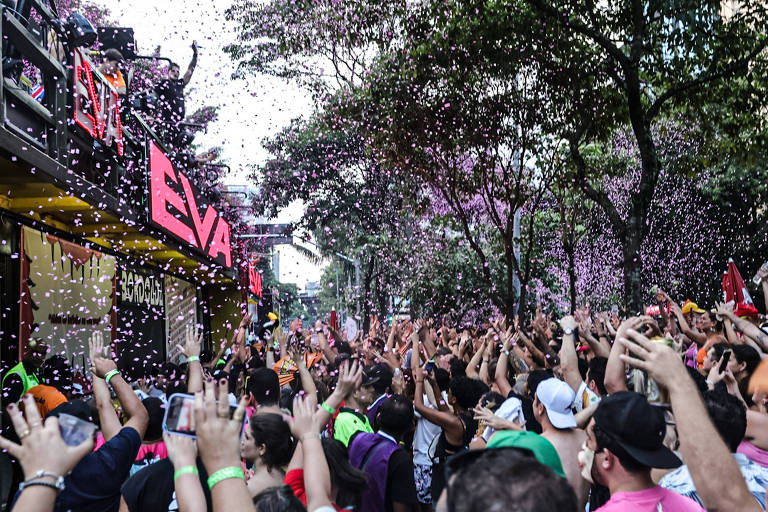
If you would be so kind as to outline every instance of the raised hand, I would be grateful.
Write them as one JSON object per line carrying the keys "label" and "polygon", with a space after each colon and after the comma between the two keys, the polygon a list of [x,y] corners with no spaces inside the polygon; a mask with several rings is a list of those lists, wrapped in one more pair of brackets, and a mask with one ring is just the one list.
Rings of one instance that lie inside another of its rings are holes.
{"label": "raised hand", "polygon": [[89,358],[92,362],[96,357],[105,357],[104,350],[104,342],[103,333],[97,330],[92,333],[89,342]]}
{"label": "raised hand", "polygon": [[291,432],[296,439],[302,440],[307,436],[319,436],[323,426],[318,424],[315,413],[315,407],[311,401],[305,397],[298,395],[294,398],[293,405],[293,417],[288,416],[284,416],[284,420],[290,425]]}
{"label": "raised hand", "polygon": [[517,430],[522,431],[525,423],[519,423],[501,418],[497,416],[489,409],[485,407],[478,406],[473,409],[474,415],[474,419],[478,420],[495,430]]}
{"label": "raised hand", "polygon": [[686,370],[679,355],[675,350],[663,343],[655,343],[639,332],[630,328],[625,331],[625,336],[618,338],[618,342],[628,349],[631,355],[621,354],[620,358],[626,363],[644,371],[661,386],[668,388],[674,384],[676,380],[688,378]]}
{"label": "raised hand", "polygon": [[363,366],[358,363],[358,361],[351,362],[353,363],[346,362],[339,368],[339,372],[336,387],[343,397],[347,397],[352,394],[355,390],[359,388],[362,382],[362,376]]}
{"label": "raised hand", "polygon": [[163,440],[167,449],[168,457],[175,468],[180,468],[186,466],[196,466],[197,446],[195,438],[163,432]]}
{"label": "raised hand", "polygon": [[577,323],[574,317],[570,315],[566,315],[561,319],[559,323],[563,330],[575,330],[577,327]]}
{"label": "raised hand", "polygon": [[28,394],[23,400],[25,414],[24,418],[16,404],[10,404],[7,409],[15,431],[21,441],[20,445],[0,436],[0,449],[5,450],[20,462],[26,478],[30,478],[39,472],[52,473],[59,476],[66,476],[82,458],[93,449],[93,440],[91,436],[78,446],[68,446],[61,437],[57,417],[50,417],[43,423],[33,397]]}
{"label": "raised hand", "polygon": [[193,409],[198,449],[209,475],[225,467],[240,466],[240,433],[245,412],[246,398],[241,400],[231,420],[229,413],[228,388],[227,379],[222,379],[218,384],[218,389],[215,381],[209,380],[204,382],[204,391],[195,393],[195,399]]}
{"label": "raised hand", "polygon": [[722,303],[718,302],[716,305],[716,310],[717,314],[723,317],[728,317],[732,315],[734,310],[734,303]]}
{"label": "raised hand", "polygon": [[191,325],[187,325],[185,329],[185,341],[184,345],[176,345],[177,349],[187,358],[193,357],[199,357],[200,354],[203,335],[202,331],[198,334],[195,327]]}
{"label": "raised hand", "polygon": [[104,343],[103,334],[99,331],[95,331],[92,335],[89,344],[89,353],[91,361],[91,372],[98,377],[104,378],[108,372],[117,369],[117,367],[114,361],[105,357],[104,354]]}

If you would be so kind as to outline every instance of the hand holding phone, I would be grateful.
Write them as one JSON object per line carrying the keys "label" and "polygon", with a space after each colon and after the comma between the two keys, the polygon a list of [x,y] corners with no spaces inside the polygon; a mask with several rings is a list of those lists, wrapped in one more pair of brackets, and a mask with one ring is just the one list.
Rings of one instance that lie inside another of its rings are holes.
{"label": "hand holding phone", "polygon": [[[167,404],[163,421],[163,430],[175,434],[192,437],[196,436],[195,416],[193,411],[194,407],[194,396],[189,394],[175,393],[170,396]],[[237,407],[229,405],[229,417],[232,418]]]}
{"label": "hand holding phone", "polygon": [[722,357],[721,358],[718,370],[718,373],[723,373],[727,368],[728,363],[731,356],[732,350],[730,349],[726,349],[723,353]]}

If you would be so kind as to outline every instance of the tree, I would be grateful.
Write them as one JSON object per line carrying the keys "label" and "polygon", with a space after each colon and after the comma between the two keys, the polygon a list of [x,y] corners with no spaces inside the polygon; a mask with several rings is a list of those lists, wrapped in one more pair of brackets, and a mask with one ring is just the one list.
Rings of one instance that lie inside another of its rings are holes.
{"label": "tree", "polygon": [[[548,135],[553,117],[567,119],[571,104],[556,96],[558,82],[571,80],[567,66],[550,64],[549,48],[541,47],[552,29],[540,26],[532,30],[530,12],[510,12],[492,4],[456,2],[423,2],[404,25],[402,41],[419,41],[382,56],[363,86],[341,90],[325,108],[325,115],[339,130],[353,122],[364,132],[379,159],[421,190],[421,200],[434,202],[456,217],[460,231],[478,259],[481,272],[494,304],[507,314],[514,314],[517,304],[527,305],[526,285],[531,278],[535,213],[552,179],[561,171],[558,138]],[[492,271],[492,257],[487,250],[497,241],[503,263],[499,279]],[[515,237],[515,212],[530,212],[523,220],[520,238]],[[514,286],[516,277],[522,284],[519,297]],[[517,246],[524,247],[519,260],[515,255]],[[477,236],[490,235],[493,241]],[[525,237],[532,243],[520,243]]]}
{"label": "tree", "polygon": [[[722,2],[691,0],[669,1],[587,2],[571,0],[554,4],[544,0],[526,0],[538,14],[542,23],[556,23],[564,29],[563,37],[575,43],[588,41],[594,53],[608,71],[609,79],[600,85],[600,93],[613,101],[603,103],[614,109],[631,129],[639,151],[641,170],[627,211],[622,213],[599,184],[604,174],[591,168],[583,153],[586,143],[596,140],[594,118],[588,115],[578,119],[576,129],[562,134],[569,142],[571,155],[578,171],[578,184],[586,196],[603,210],[614,234],[621,244],[625,301],[634,312],[643,304],[642,269],[642,247],[648,233],[649,213],[662,169],[652,129],[654,123],[670,115],[672,110],[692,101],[718,102],[710,94],[718,84],[730,83],[762,67],[759,58],[768,43],[763,30],[768,20],[768,7],[758,0],[740,2],[739,10],[727,17],[721,12]],[[619,104],[615,103],[617,90],[621,95]],[[573,93],[577,95],[583,91],[574,88]],[[583,73],[592,72],[585,66]]]}
{"label": "tree", "polygon": [[362,83],[372,59],[399,46],[398,34],[400,21],[407,14],[407,3],[400,0],[356,0],[340,2],[335,0],[273,0],[267,3],[251,0],[237,0],[226,12],[227,19],[236,23],[238,28],[237,41],[224,49],[238,65],[235,76],[241,78],[247,74],[264,73],[296,81],[313,92],[317,99],[323,98],[334,89]]}

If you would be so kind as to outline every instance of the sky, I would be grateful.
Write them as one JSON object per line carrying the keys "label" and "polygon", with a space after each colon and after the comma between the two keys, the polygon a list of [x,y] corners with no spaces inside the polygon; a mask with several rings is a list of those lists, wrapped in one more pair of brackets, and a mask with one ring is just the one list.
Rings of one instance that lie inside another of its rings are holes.
{"label": "sky", "polygon": [[[235,25],[225,20],[225,11],[233,1],[165,0],[92,0],[96,3],[109,8],[114,20],[118,20],[121,26],[134,28],[138,54],[151,54],[155,47],[161,45],[161,55],[179,63],[183,74],[192,57],[191,43],[196,40],[200,49],[197,66],[190,84],[185,90],[187,112],[192,112],[205,105],[220,105],[218,121],[209,125],[207,133],[198,135],[195,140],[203,147],[223,147],[221,160],[230,165],[232,172],[222,180],[228,185],[252,185],[247,178],[250,164],[262,164],[269,156],[261,143],[264,138],[276,133],[292,119],[308,113],[312,107],[310,96],[294,84],[266,75],[250,77],[246,80],[234,80],[230,78],[236,66],[222,48],[235,40]],[[308,281],[319,281],[321,268],[301,258],[295,250],[281,247],[280,280],[284,282],[296,282],[302,290]],[[301,204],[294,204],[285,209],[273,222],[293,222],[300,218],[302,210]]]}
{"label": "sky", "polygon": [[197,67],[190,84],[186,90],[187,113],[205,105],[220,105],[219,120],[208,127],[208,133],[198,135],[195,140],[205,146],[223,146],[223,157],[232,168],[232,175],[226,178],[227,184],[247,184],[248,164],[264,162],[268,156],[261,144],[262,139],[275,133],[292,119],[308,112],[312,108],[309,96],[295,85],[277,78],[263,75],[251,77],[247,80],[232,80],[231,76],[236,66],[221,48],[235,40],[235,24],[226,21],[224,14],[231,1],[165,0],[94,0],[99,4],[108,7],[122,26],[133,28],[139,53],[150,54],[157,45],[161,45],[161,55],[179,63],[183,74],[192,57],[191,43],[196,40],[200,49]]}

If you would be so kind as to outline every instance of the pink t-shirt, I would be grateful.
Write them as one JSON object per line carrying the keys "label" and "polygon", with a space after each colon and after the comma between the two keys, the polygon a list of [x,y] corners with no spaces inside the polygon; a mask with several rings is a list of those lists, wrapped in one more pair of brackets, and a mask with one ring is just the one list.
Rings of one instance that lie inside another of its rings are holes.
{"label": "pink t-shirt", "polygon": [[737,452],[745,455],[749,460],[766,468],[768,468],[768,451],[761,449],[746,441],[742,441],[738,447]]}
{"label": "pink t-shirt", "polygon": [[[665,512],[707,512],[693,500],[669,490],[657,486],[647,490],[632,492],[619,492],[612,494],[609,501],[596,511],[600,512],[657,512],[661,510]],[[661,509],[658,506],[660,502],[662,506]]]}

